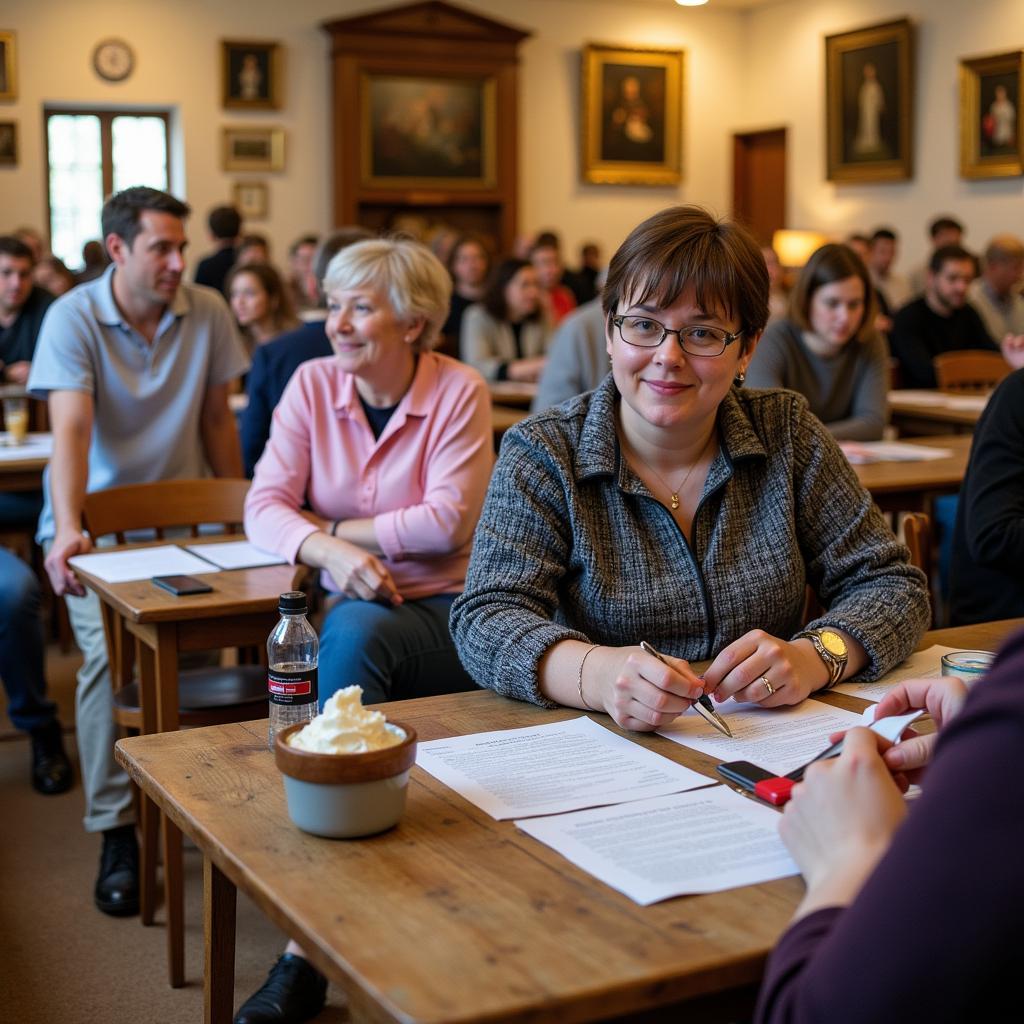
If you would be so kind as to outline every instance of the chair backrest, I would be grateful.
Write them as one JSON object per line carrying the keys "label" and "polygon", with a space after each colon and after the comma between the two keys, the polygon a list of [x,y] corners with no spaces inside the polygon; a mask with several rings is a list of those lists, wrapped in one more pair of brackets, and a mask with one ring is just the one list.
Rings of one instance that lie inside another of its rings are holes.
{"label": "chair backrest", "polygon": [[1010,372],[1010,367],[998,352],[971,350],[958,350],[936,356],[933,360],[939,389],[958,391],[988,391],[1000,383]]}
{"label": "chair backrest", "polygon": [[923,571],[930,582],[931,578],[932,556],[932,534],[930,518],[926,513],[911,513],[904,516],[903,521],[904,540],[910,552],[910,562]]}
{"label": "chair backrest", "polygon": [[118,543],[124,543],[126,531],[153,530],[160,539],[168,528],[188,528],[192,536],[197,536],[199,524],[222,524],[225,534],[239,533],[243,517],[244,501],[250,485],[247,479],[212,478],[163,481],[118,487],[87,494],[82,508],[85,528],[93,538],[114,534]]}

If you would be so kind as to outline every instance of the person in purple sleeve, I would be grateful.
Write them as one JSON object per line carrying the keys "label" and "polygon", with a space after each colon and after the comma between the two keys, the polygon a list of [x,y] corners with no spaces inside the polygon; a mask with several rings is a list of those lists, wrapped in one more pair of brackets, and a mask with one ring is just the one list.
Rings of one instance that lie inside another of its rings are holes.
{"label": "person in purple sleeve", "polygon": [[[792,923],[769,959],[755,1020],[760,1024],[915,1020],[930,1023],[1019,1019],[1017,974],[1024,900],[1016,855],[1024,846],[1024,792],[1018,783],[1024,732],[1024,629],[1006,643],[989,674],[968,695],[957,679],[937,678],[901,683],[879,706],[880,717],[926,707],[940,727],[939,735],[912,739],[890,748],[865,729],[851,730],[839,758],[814,764],[797,787],[780,823],[780,834],[804,874],[808,889]],[[908,808],[899,790],[909,781],[922,781],[923,795]]]}

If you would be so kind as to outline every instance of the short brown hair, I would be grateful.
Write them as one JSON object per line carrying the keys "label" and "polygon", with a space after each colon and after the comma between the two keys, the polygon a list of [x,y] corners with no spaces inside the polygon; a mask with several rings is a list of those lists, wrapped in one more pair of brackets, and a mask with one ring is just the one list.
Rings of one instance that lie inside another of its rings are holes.
{"label": "short brown hair", "polygon": [[803,330],[810,331],[810,306],[814,293],[825,285],[855,277],[861,281],[864,289],[864,307],[860,323],[854,335],[855,340],[862,342],[872,336],[874,322],[877,312],[874,286],[864,263],[854,250],[845,244],[832,243],[822,246],[813,253],[801,272],[789,298],[789,318]]}
{"label": "short brown hair", "polygon": [[621,302],[644,303],[652,299],[661,307],[669,306],[689,285],[694,288],[696,303],[705,310],[716,310],[739,322],[742,333],[741,351],[746,352],[751,340],[762,332],[768,319],[769,279],[765,261],[755,240],[741,225],[716,218],[703,209],[693,206],[676,206],[661,211],[635,227],[611,259],[601,302],[607,318],[616,313]]}

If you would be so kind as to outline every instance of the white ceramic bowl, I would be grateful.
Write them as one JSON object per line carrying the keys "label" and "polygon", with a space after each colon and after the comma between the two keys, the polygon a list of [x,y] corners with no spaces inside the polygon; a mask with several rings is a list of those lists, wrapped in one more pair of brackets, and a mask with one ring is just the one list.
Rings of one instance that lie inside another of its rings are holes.
{"label": "white ceramic bowl", "polygon": [[304,831],[331,838],[352,838],[374,834],[395,826],[404,811],[409,774],[416,757],[416,732],[412,727],[391,721],[388,725],[405,733],[402,742],[389,748],[361,753],[326,754],[309,752],[292,747],[287,743],[288,737],[303,727],[305,723],[298,723],[287,727],[275,735],[275,759],[283,779],[289,815],[295,824]]}

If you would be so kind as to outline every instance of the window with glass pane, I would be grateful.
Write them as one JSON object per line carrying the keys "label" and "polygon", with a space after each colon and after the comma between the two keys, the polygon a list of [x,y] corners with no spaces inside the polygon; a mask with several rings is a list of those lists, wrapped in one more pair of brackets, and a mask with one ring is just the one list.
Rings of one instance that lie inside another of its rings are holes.
{"label": "window with glass pane", "polygon": [[131,186],[142,185],[165,190],[169,187],[168,113],[88,110],[62,111],[47,110],[46,114],[49,170],[49,197],[51,244],[53,252],[73,270],[81,265],[82,246],[89,240],[102,238],[100,220],[104,196]]}

